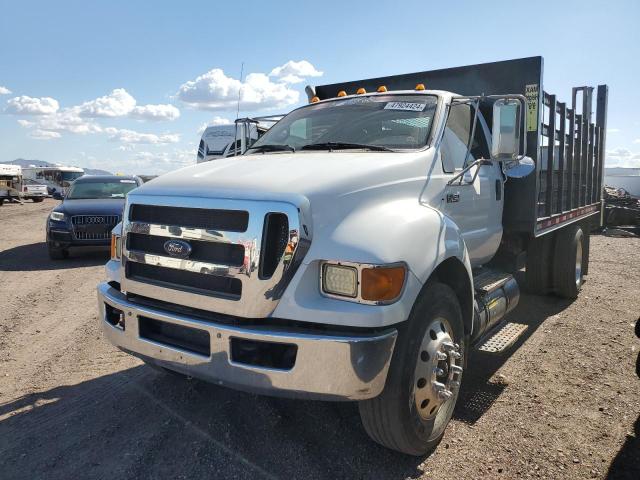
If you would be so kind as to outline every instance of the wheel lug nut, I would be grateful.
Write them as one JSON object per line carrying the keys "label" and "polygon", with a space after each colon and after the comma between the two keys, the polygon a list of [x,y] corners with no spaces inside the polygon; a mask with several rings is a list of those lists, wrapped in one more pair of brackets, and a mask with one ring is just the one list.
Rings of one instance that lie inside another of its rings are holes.
{"label": "wheel lug nut", "polygon": [[438,367],[434,368],[435,375],[440,377],[445,375],[445,371],[441,368]]}
{"label": "wheel lug nut", "polygon": [[446,353],[439,351],[438,350],[436,357],[438,361],[442,361],[447,359],[448,358]]}
{"label": "wheel lug nut", "polygon": [[454,374],[462,374],[463,370],[463,368],[457,365],[452,365],[451,364],[450,369]]}

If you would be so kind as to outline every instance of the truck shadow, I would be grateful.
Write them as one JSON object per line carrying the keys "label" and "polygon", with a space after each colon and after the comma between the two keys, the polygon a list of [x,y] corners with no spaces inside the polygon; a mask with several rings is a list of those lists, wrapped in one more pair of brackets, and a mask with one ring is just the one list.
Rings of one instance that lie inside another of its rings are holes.
{"label": "truck shadow", "polygon": [[22,478],[27,471],[32,478],[66,479],[71,478],[207,478],[213,475],[224,478],[411,478],[420,476],[419,466],[425,459],[402,455],[388,450],[372,442],[361,428],[356,404],[290,400],[252,395],[201,382],[158,373],[146,366],[139,366],[69,386],[61,386],[42,393],[31,394],[0,405],[0,455],[4,479]]}
{"label": "truck shadow", "polygon": [[[179,377],[160,374],[146,366],[139,366],[72,385],[57,387],[45,392],[27,395],[10,402],[0,403],[0,456],[3,466],[3,478],[21,478],[27,470],[33,478],[204,478],[217,471],[220,477],[314,478],[416,478],[425,473],[419,469],[425,458],[402,455],[381,447],[370,440],[361,426],[356,404],[291,400],[258,396]],[[490,408],[505,387],[492,381],[493,375],[546,318],[562,310],[569,304],[550,297],[524,296],[510,319],[529,324],[528,332],[503,356],[491,356],[477,352],[465,376],[465,382],[455,419],[473,424]],[[625,468],[634,446],[630,443],[628,453],[622,453],[612,466],[612,471]]]}
{"label": "truck shadow", "polygon": [[506,387],[506,383],[493,376],[509,359],[535,332],[546,319],[562,311],[571,305],[571,301],[551,296],[539,296],[522,294],[518,305],[515,310],[508,315],[507,321],[528,325],[527,329],[512,346],[502,353],[494,354],[472,349],[470,356],[471,360],[468,364],[464,375],[464,379],[456,409],[452,418],[470,424],[474,424],[489,410]]}
{"label": "truck shadow", "polygon": [[38,242],[7,249],[0,252],[0,271],[30,271],[63,270],[89,266],[95,266],[105,264],[108,260],[109,256],[109,252],[108,248],[102,247],[86,247],[71,249],[70,251],[69,258],[62,260],[51,260],[48,255],[46,242]]}

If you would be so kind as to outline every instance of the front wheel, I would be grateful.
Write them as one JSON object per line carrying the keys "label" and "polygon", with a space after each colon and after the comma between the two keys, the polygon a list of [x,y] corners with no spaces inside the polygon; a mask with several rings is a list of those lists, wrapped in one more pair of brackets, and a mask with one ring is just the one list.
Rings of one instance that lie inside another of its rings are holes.
{"label": "front wheel", "polygon": [[373,440],[393,450],[412,455],[423,455],[434,449],[441,439],[452,416],[459,392],[465,360],[466,345],[461,308],[453,290],[447,286],[436,282],[428,282],[417,301],[406,323],[400,327],[396,344],[384,390],[379,396],[359,403],[360,414],[365,430]]}
{"label": "front wheel", "polygon": [[32,198],[32,200],[34,203],[38,203],[43,202],[44,198],[42,197],[36,197]]}

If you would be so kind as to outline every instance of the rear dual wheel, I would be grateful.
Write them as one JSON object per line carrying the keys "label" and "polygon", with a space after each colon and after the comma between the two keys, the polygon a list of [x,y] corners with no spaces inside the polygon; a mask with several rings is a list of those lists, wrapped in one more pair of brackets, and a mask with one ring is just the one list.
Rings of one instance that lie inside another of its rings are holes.
{"label": "rear dual wheel", "polygon": [[465,360],[466,339],[464,333],[462,312],[456,296],[452,289],[440,283],[429,282],[417,301],[407,322],[400,327],[384,390],[378,397],[360,402],[359,409],[364,428],[372,439],[386,447],[411,455],[423,455],[434,449],[440,441],[452,416],[459,392]]}
{"label": "rear dual wheel", "polygon": [[588,235],[579,224],[573,224],[559,230],[556,234],[556,244],[553,267],[553,286],[556,294],[564,298],[573,299],[577,298],[583,284],[586,264],[588,260]]}

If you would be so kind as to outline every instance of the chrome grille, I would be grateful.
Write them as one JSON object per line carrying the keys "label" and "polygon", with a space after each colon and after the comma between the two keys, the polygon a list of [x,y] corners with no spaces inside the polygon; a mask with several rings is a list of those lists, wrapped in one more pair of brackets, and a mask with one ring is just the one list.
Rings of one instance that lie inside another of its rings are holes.
{"label": "chrome grille", "polygon": [[[174,197],[158,197],[130,194],[123,224],[123,261],[125,274],[121,284],[122,291],[140,296],[213,312],[255,318],[265,317],[273,311],[286,285],[299,265],[309,243],[306,226],[300,238],[302,211],[290,203],[280,202]],[[173,251],[165,245],[172,240],[188,244],[187,254],[183,256],[172,256]]]}
{"label": "chrome grille", "polygon": [[109,239],[111,234],[111,230],[100,233],[93,233],[78,231],[74,231],[74,235],[77,240],[96,240]]}
{"label": "chrome grille", "polygon": [[111,225],[112,229],[119,221],[119,215],[77,215],[71,217],[72,225]]}
{"label": "chrome grille", "polygon": [[78,215],[70,217],[73,229],[73,234],[76,240],[105,240],[110,239],[111,231],[121,219],[118,215]]}

